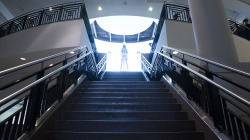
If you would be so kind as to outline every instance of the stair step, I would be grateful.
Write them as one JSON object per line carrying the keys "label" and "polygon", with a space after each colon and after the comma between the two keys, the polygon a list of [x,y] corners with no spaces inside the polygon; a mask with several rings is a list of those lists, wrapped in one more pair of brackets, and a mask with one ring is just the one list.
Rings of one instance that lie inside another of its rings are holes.
{"label": "stair step", "polygon": [[84,132],[71,132],[61,131],[63,132],[57,131],[51,131],[47,133],[49,140],[78,140],[82,139],[91,140],[100,140],[100,138],[103,140],[204,140],[204,134],[201,132],[148,132],[134,133],[130,132],[130,133],[123,132],[119,132],[113,133],[109,132],[103,133],[105,132],[88,132],[90,133]]}
{"label": "stair step", "polygon": [[138,88],[134,89],[130,88],[82,88],[81,91],[90,92],[169,92],[169,89],[163,88]]}
{"label": "stair step", "polygon": [[77,97],[79,98],[75,98],[71,101],[74,103],[108,103],[113,104],[118,103],[122,104],[131,103],[162,103],[176,103],[176,99],[174,98],[155,98],[139,97],[132,97],[134,98],[129,97],[125,97],[119,98],[120,97],[113,98],[107,97],[103,98],[93,97],[83,97],[81,98]]}
{"label": "stair step", "polygon": [[[141,84],[135,84],[137,85],[132,84],[128,85],[127,83],[127,85],[117,84],[116,85],[110,84],[90,84],[92,85],[88,85],[87,88],[145,88],[145,85]],[[158,85],[146,85],[147,88],[166,88],[166,86],[161,84],[156,84]]]}
{"label": "stair step", "polygon": [[75,96],[78,97],[172,97],[172,93],[166,92],[158,92],[152,93],[154,92],[149,93],[133,92],[122,92],[116,93],[104,92],[106,93],[102,92],[77,92],[79,93]]}
{"label": "stair step", "polygon": [[135,85],[139,84],[139,85],[143,84],[144,85],[166,85],[162,83],[164,82],[158,81],[153,81],[147,82],[149,81],[87,81],[84,83],[93,85],[98,84],[109,84],[113,85],[120,84],[124,85],[128,84],[131,85],[131,84]]}
{"label": "stair step", "polygon": [[139,112],[106,112],[99,111],[101,112],[82,111],[74,111],[72,112],[68,111],[64,111],[62,114],[63,118],[61,119],[66,120],[183,120],[187,119],[187,112],[182,112],[158,111]]}
{"label": "stair step", "polygon": [[194,121],[188,120],[182,120],[174,121],[176,120],[166,121],[161,120],[159,121],[154,120],[132,121],[115,121],[89,120],[58,120],[56,121],[55,122],[55,131],[64,131],[85,132],[167,132],[165,131],[169,132],[190,131],[194,131],[195,129]]}
{"label": "stair step", "polygon": [[143,78],[103,78],[102,81],[145,81],[145,78],[141,79]]}
{"label": "stair step", "polygon": [[116,78],[114,79],[119,78],[124,78],[122,79],[126,78],[124,79],[129,78],[140,78],[144,79],[144,76],[142,75],[107,75],[102,78],[113,78],[111,79]]}
{"label": "stair step", "polygon": [[180,111],[181,109],[181,105],[179,104],[86,104],[80,103],[76,104],[71,103],[68,107],[68,110],[75,111]]}

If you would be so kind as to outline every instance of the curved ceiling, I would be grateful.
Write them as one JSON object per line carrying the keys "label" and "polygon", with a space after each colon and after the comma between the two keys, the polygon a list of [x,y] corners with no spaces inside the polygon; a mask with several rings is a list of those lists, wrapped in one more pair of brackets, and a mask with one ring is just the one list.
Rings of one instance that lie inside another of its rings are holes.
{"label": "curved ceiling", "polygon": [[109,32],[105,30],[101,27],[99,25],[95,20],[91,25],[92,32],[94,37],[97,39],[110,42],[122,43],[123,42],[131,43],[142,42],[150,40],[152,40],[152,36],[153,36],[157,25],[156,24],[154,21],[151,21],[151,25],[146,29],[143,31],[142,31],[132,34],[127,35],[123,34],[114,34]]}
{"label": "curved ceiling", "polygon": [[145,30],[150,27],[153,21],[157,22],[159,20],[145,17],[129,16],[110,16],[108,17],[103,17],[97,18],[95,19],[99,26],[104,30],[109,32],[113,34],[120,35],[131,35],[136,34]]}

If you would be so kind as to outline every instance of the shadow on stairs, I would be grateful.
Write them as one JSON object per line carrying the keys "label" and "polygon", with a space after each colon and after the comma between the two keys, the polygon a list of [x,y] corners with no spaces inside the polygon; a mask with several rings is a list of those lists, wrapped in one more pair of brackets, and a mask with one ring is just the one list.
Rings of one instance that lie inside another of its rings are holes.
{"label": "shadow on stairs", "polygon": [[89,81],[85,82],[87,86],[82,87],[74,96],[62,111],[60,119],[54,121],[53,128],[52,130],[46,132],[45,139],[54,140],[78,140],[82,139],[87,140],[164,140],[168,139],[175,140],[204,140],[204,136],[203,132],[196,131],[195,124],[195,120],[188,120],[188,113],[182,110],[182,105],[177,103],[177,100],[172,95],[167,87],[163,82],[157,81],[148,82],[144,80],[142,73],[138,72],[127,72],[118,73],[106,72],[103,81]]}

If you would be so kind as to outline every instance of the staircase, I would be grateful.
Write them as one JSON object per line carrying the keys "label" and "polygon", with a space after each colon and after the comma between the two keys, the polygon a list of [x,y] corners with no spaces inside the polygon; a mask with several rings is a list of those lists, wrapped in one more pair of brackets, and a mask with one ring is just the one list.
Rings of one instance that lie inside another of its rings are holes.
{"label": "staircase", "polygon": [[87,82],[88,85],[80,90],[75,96],[72,101],[62,113],[62,120],[56,120],[54,124],[54,130],[46,133],[49,140],[78,140],[82,139],[87,140],[168,140],[166,139],[175,140],[204,140],[204,133],[195,131],[195,122],[192,120],[188,120],[187,116],[187,112],[182,112],[182,107],[176,100],[162,82],[146,82],[141,72],[136,72],[132,73],[126,72],[107,72],[103,78],[103,81],[91,81]]}

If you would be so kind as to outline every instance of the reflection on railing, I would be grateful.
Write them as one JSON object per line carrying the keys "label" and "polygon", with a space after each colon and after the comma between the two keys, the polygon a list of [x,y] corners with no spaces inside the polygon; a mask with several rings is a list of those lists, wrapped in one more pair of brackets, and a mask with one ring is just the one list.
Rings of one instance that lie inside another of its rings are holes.
{"label": "reflection on railing", "polygon": [[[191,100],[195,102],[213,119],[214,125],[218,130],[223,131],[232,136],[236,139],[249,140],[250,136],[249,129],[250,131],[250,121],[249,117],[250,113],[250,101],[238,95],[243,92],[248,95],[250,91],[249,87],[244,86],[240,84],[238,80],[233,79],[229,79],[220,74],[214,72],[207,68],[209,67],[207,66],[214,67],[218,70],[229,71],[240,77],[249,80],[250,74],[246,72],[235,69],[197,56],[175,49],[169,47],[163,46],[157,54],[155,62],[152,67],[151,74],[149,77],[152,80],[158,80],[166,75],[171,78],[171,82],[176,84],[180,87],[185,91],[187,99]],[[206,63],[206,67],[200,67],[200,62]],[[227,89],[221,85],[223,82],[226,85],[230,85]],[[217,78],[217,81],[224,81],[222,82],[219,84],[213,80]],[[180,54],[173,54],[174,51],[178,52]]]}
{"label": "reflection on railing", "polygon": [[[86,77],[90,79],[99,79],[96,66],[94,60],[93,53],[88,51],[87,47],[81,47],[74,49],[57,54],[37,60],[18,66],[11,68],[6,70],[0,71],[0,80],[3,81],[10,79],[13,80],[4,84],[0,85],[1,97],[3,93],[5,96],[0,98],[0,139],[15,139],[19,138],[22,134],[34,128],[37,120],[45,113],[50,110],[51,107],[54,103],[59,102],[64,98],[64,94],[70,89],[75,86],[80,84],[82,80]],[[29,72],[25,76],[22,72],[23,69]],[[16,78],[15,75],[20,73],[23,74],[21,77]],[[102,65],[102,69],[98,69],[101,71],[105,71],[103,64]],[[40,69],[34,69],[34,66]],[[17,91],[14,92],[9,92],[14,90],[13,89]],[[22,89],[18,90],[18,88],[19,87]]]}
{"label": "reflection on railing", "polygon": [[48,7],[30,12],[26,14],[19,16],[0,25],[0,37],[2,37],[15,32],[29,28],[37,26],[55,22],[61,21],[78,19],[82,18],[82,3],[80,2],[75,2],[73,3],[68,3],[54,6]]}

